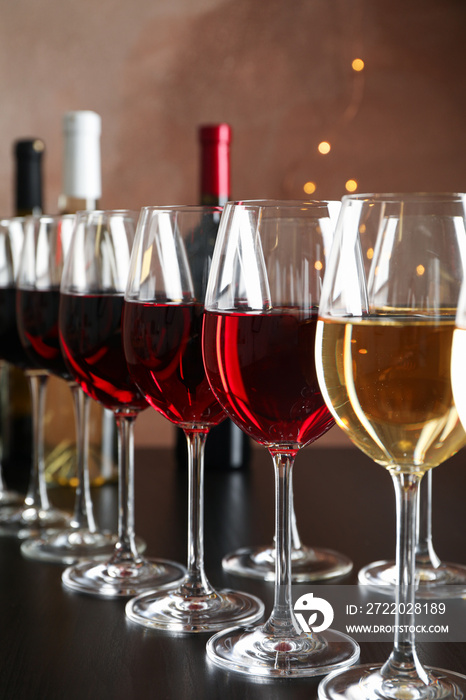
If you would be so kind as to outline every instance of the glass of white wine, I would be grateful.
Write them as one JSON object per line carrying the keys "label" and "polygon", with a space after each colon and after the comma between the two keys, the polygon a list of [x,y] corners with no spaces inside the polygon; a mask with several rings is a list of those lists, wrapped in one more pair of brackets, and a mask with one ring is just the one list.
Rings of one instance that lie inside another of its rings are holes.
{"label": "glass of white wine", "polygon": [[418,501],[421,478],[430,469],[444,462],[466,443],[466,437],[454,402],[450,377],[450,361],[457,300],[466,265],[466,219],[462,195],[409,194],[381,195],[352,195],[344,197],[331,256],[323,284],[316,340],[316,359],[318,376],[323,395],[338,424],[361,450],[389,471],[395,487],[397,514],[397,569],[395,637],[393,651],[385,663],[359,666],[328,676],[319,686],[319,699],[351,698],[355,700],[399,698],[414,700],[465,697],[466,677],[453,672],[424,667],[417,656],[414,636],[415,562]]}
{"label": "glass of white wine", "polygon": [[466,364],[465,360],[466,356],[466,279],[464,279],[461,288],[457,307],[456,320],[456,325],[453,336],[451,364],[451,375],[453,394],[460,419],[464,429],[466,430]]}

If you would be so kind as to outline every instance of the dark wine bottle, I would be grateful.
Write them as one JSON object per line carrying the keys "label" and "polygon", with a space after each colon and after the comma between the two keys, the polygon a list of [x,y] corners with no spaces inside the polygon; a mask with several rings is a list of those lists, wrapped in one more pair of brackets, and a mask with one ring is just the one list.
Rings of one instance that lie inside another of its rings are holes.
{"label": "dark wine bottle", "polygon": [[[200,201],[201,205],[222,206],[230,199],[230,147],[232,132],[230,125],[225,123],[200,126],[198,131],[200,151]],[[244,469],[249,465],[250,453],[250,440],[247,435],[236,426],[231,420],[228,419],[210,430],[206,443],[205,452],[205,469]],[[187,466],[187,454],[186,439],[182,430],[176,429],[176,451],[177,461],[180,466]],[[219,217],[215,217],[209,230],[215,236],[219,223]]]}
{"label": "dark wine bottle", "polygon": [[24,139],[16,141],[14,146],[15,168],[15,216],[27,216],[33,214],[41,214],[43,209],[42,162],[45,147],[44,142],[40,139],[37,138],[33,139]]}
{"label": "dark wine bottle", "polygon": [[[16,488],[23,489],[27,487],[31,468],[32,442],[32,425],[30,392],[28,382],[24,373],[20,368],[6,363],[1,370],[6,381],[2,382],[1,409],[2,457],[3,471],[6,481]],[[22,217],[43,212],[43,155],[45,151],[45,144],[39,137],[16,140],[13,146],[14,172],[14,208],[15,216]]]}

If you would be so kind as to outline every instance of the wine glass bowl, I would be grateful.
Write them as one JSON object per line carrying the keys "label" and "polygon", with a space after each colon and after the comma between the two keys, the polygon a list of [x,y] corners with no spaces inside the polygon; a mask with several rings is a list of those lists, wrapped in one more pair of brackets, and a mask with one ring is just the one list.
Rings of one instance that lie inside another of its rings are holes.
{"label": "wine glass bowl", "polygon": [[24,233],[16,279],[15,294],[16,330],[12,332],[12,338],[20,342],[22,349],[17,355],[19,366],[23,367],[29,382],[32,400],[33,440],[33,455],[31,475],[27,493],[22,506],[14,510],[4,511],[0,517],[0,534],[17,536],[21,539],[39,535],[45,529],[54,527],[63,528],[70,523],[70,515],[50,505],[44,475],[44,426],[43,422],[45,395],[50,370],[66,372],[60,354],[56,324],[56,312],[58,305],[58,291],[63,261],[70,238],[74,217],[35,216],[26,218],[24,224]]}
{"label": "wine glass bowl", "polygon": [[[22,217],[0,218],[0,371],[2,384],[8,381],[7,370],[7,364],[17,367],[21,370],[25,367],[26,358],[19,337],[16,325],[15,300],[16,294],[16,279],[24,236],[24,229],[25,219]],[[3,447],[0,462],[0,507],[19,505],[23,500],[23,496],[19,493],[7,488],[4,483],[2,463],[4,458]],[[7,416],[2,416],[2,421],[8,421]],[[1,408],[8,410],[8,404]],[[2,430],[8,430],[7,425]]]}
{"label": "wine glass bowl", "polygon": [[123,351],[121,327],[124,303],[123,295],[126,284],[137,213],[123,210],[81,212],[77,214],[69,253],[63,273],[60,291],[59,324],[60,341],[66,363],[75,381],[87,395],[114,412],[118,431],[119,445],[119,516],[117,540],[105,563],[85,560],[65,570],[62,577],[65,588],[103,597],[128,597],[141,591],[170,584],[184,575],[184,567],[173,562],[143,558],[137,549],[134,530],[134,449],[133,426],[138,414],[147,407],[147,403],[130,378]]}
{"label": "wine glass bowl", "polygon": [[275,474],[276,533],[275,580],[274,608],[268,620],[261,626],[232,629],[217,633],[207,644],[208,659],[222,668],[265,678],[321,675],[355,662],[359,655],[358,645],[346,635],[332,630],[316,633],[301,630],[291,603],[291,521],[292,467],[298,450],[322,436],[334,423],[318,386],[314,357],[315,337],[322,279],[333,238],[332,204],[325,202],[296,202],[258,201],[228,203],[224,209],[207,290],[203,342],[204,366],[213,391],[228,416],[244,431],[272,455]]}
{"label": "wine glass bowl", "polygon": [[[455,328],[453,336],[451,366],[452,388],[455,402],[461,422],[466,432],[466,374],[465,367],[466,331],[466,280],[462,281],[457,308],[455,323]],[[466,205],[466,196],[465,198],[465,207]]]}
{"label": "wine glass bowl", "polygon": [[319,381],[325,400],[337,423],[359,449],[389,471],[395,488],[397,513],[397,539],[394,649],[385,663],[354,667],[328,676],[319,686],[319,699],[342,698],[365,700],[368,696],[383,699],[399,697],[415,700],[465,697],[466,678],[456,673],[422,666],[415,647],[415,569],[420,481],[427,471],[443,463],[466,443],[466,435],[461,425],[453,398],[450,374],[451,349],[457,300],[466,262],[466,220],[463,196],[454,194],[347,195],[343,199],[330,261],[324,280],[316,339],[316,359]]}
{"label": "wine glass bowl", "polygon": [[253,622],[262,617],[264,605],[254,596],[231,590],[216,590],[207,579],[204,566],[203,488],[204,468],[204,446],[210,429],[226,418],[208,383],[203,366],[201,342],[205,293],[221,209],[215,207],[180,207],[144,207],[139,220],[125,299],[124,344],[127,363],[133,379],[151,406],[184,431],[188,450],[188,551],[187,574],[178,586],[169,591],[143,594],[132,600],[126,605],[126,614],[133,622],[156,629],[179,633],[193,633],[217,630],[240,621]]}
{"label": "wine glass bowl", "polygon": [[84,555],[104,556],[111,548],[115,536],[97,531],[93,517],[87,470],[87,438],[86,409],[81,392],[65,363],[59,342],[58,321],[61,276],[66,255],[70,245],[75,218],[71,215],[55,216],[41,215],[29,220],[17,283],[16,300],[18,330],[24,352],[30,364],[43,372],[54,375],[68,383],[72,393],[76,409],[78,481],[74,513],[67,527],[53,529],[52,525],[36,537],[26,540],[21,546],[22,553],[29,558],[69,564]]}

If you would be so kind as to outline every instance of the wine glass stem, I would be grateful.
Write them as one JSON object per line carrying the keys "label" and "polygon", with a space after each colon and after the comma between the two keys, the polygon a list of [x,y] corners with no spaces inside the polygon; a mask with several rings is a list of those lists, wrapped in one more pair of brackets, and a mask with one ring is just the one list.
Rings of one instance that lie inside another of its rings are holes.
{"label": "wine glass stem", "polygon": [[32,506],[42,510],[48,510],[50,507],[45,480],[44,467],[44,421],[46,390],[48,379],[48,373],[41,371],[31,371],[26,372],[30,388],[31,397],[33,452],[32,471],[25,500],[25,504],[30,507]]}
{"label": "wine glass stem", "polygon": [[396,606],[394,648],[388,660],[383,667],[381,673],[384,678],[400,680],[404,678],[428,683],[428,677],[417,656],[415,645],[415,613],[415,562],[417,531],[418,506],[421,475],[414,473],[393,472],[392,477],[395,489],[396,503],[397,539],[396,558],[397,581],[395,602]]}
{"label": "wine glass stem", "polygon": [[88,425],[90,399],[81,389],[78,384],[71,382],[69,384],[74,403],[76,428],[77,460],[77,483],[73,518],[71,522],[71,527],[78,529],[86,529],[93,533],[96,532],[96,528],[90,491],[88,464],[89,424]]}
{"label": "wine glass stem", "polygon": [[115,546],[115,551],[110,564],[117,564],[123,561],[132,561],[137,562],[141,560],[138,554],[135,542],[134,519],[134,423],[136,415],[132,413],[116,412],[116,422],[118,433],[119,493],[118,534],[118,540]]}
{"label": "wine glass stem", "polygon": [[188,456],[188,549],[187,572],[181,586],[182,595],[194,597],[210,595],[214,592],[207,579],[204,568],[204,452],[208,431],[184,430],[187,442]]}
{"label": "wine glass stem", "polygon": [[441,562],[434,549],[432,541],[432,470],[429,470],[422,479],[420,487],[419,510],[418,530],[416,552],[416,566],[420,568],[428,566],[434,568],[438,568]]}
{"label": "wine glass stem", "polygon": [[275,544],[276,550],[274,603],[271,615],[263,628],[266,634],[283,637],[293,637],[301,634],[300,628],[293,611],[291,592],[291,538],[292,482],[292,468],[294,461],[294,454],[281,453],[272,453],[274,463],[275,479]]}
{"label": "wine glass stem", "polygon": [[[0,360],[0,414],[5,421],[6,412],[8,411],[8,402],[4,400],[5,387],[7,386],[8,379],[7,364],[2,360]],[[0,440],[0,495],[5,492],[5,485],[3,477],[3,450],[4,444],[3,440],[4,430],[2,430],[3,435]]]}
{"label": "wine glass stem", "polygon": [[299,533],[297,527],[296,515],[294,507],[294,497],[293,490],[291,487],[291,493],[290,497],[291,501],[291,547],[293,551],[302,549],[302,544]]}

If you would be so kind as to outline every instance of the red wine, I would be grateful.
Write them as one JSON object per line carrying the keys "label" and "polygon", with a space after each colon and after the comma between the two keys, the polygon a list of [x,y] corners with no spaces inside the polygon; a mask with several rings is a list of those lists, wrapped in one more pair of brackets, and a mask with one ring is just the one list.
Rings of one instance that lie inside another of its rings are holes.
{"label": "red wine", "polygon": [[68,381],[73,379],[65,363],[59,343],[58,322],[58,314],[60,294],[58,288],[43,290],[19,288],[17,292],[16,301],[17,321],[20,338],[30,362],[30,366],[46,370]]}
{"label": "red wine", "polygon": [[126,302],[123,330],[125,352],[131,375],[151,405],[172,422],[182,427],[215,425],[221,422],[225,416],[212,391],[206,378],[202,360],[201,335],[204,310],[201,304],[156,305],[140,302]]}
{"label": "red wine", "polygon": [[203,349],[206,371],[213,390],[232,419],[257,442],[270,446],[276,444],[293,446],[297,449],[315,440],[328,430],[335,423],[325,404],[317,380],[314,358],[314,350],[317,314],[302,320],[297,309],[276,309],[270,313],[205,313]]}
{"label": "red wine", "polygon": [[16,319],[16,287],[5,287],[0,289],[0,358],[22,369],[26,368],[30,365],[30,361],[22,345],[18,331]]}
{"label": "red wine", "polygon": [[147,408],[147,403],[131,379],[124,355],[122,339],[122,318],[124,299],[122,295],[102,294],[83,295],[61,294],[59,313],[59,325],[60,339],[66,361],[74,378],[86,393],[109,409],[115,411],[126,409],[137,411]]}

